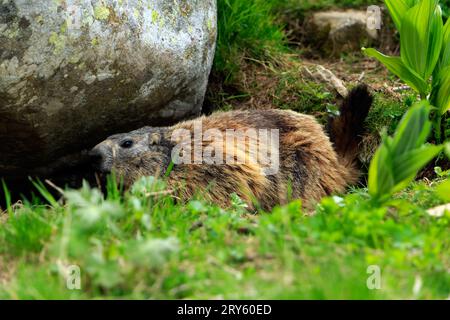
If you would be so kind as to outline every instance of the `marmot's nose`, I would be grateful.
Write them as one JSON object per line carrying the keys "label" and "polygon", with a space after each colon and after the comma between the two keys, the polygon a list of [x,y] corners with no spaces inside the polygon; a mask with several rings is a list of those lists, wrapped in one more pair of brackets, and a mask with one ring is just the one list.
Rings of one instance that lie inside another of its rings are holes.
{"label": "marmot's nose", "polygon": [[89,152],[89,156],[92,164],[96,169],[100,169],[103,159],[103,156],[101,152],[98,148],[94,148]]}
{"label": "marmot's nose", "polygon": [[89,153],[89,157],[90,155],[91,160],[101,160],[103,157],[99,149],[97,148],[92,149]]}
{"label": "marmot's nose", "polygon": [[90,151],[89,154],[91,161],[92,164],[95,169],[104,173],[108,173],[106,169],[104,164],[105,160],[104,151],[100,146],[97,146]]}

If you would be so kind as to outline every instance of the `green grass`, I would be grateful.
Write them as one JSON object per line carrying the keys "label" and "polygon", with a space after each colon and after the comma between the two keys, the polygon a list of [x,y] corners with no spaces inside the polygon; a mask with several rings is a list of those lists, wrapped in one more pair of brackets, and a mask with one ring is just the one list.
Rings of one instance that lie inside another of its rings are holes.
{"label": "green grass", "polygon": [[241,59],[248,57],[252,59],[264,60],[271,59],[279,52],[285,50],[285,36],[281,26],[277,24],[273,9],[278,0],[253,0],[249,1],[235,0],[218,0],[218,30],[217,47],[214,65],[214,71],[223,75],[227,80],[231,80],[239,68]]}
{"label": "green grass", "polygon": [[[331,107],[331,104],[335,102],[335,96],[321,83],[315,82],[304,77],[297,67],[291,70],[284,70],[278,74],[278,82],[274,94],[274,104],[277,108],[293,110],[302,113],[315,115],[318,120],[325,120],[327,113],[327,107]],[[289,100],[285,98],[289,96]]]}
{"label": "green grass", "polygon": [[[109,195],[105,200],[100,192],[87,186],[80,190],[65,191],[65,205],[50,206],[26,204],[7,216],[0,228],[0,299],[33,299],[151,298],[158,299],[200,298],[261,299],[322,299],[447,298],[450,293],[450,275],[448,271],[450,254],[450,215],[439,218],[429,216],[424,209],[441,203],[433,188],[421,183],[416,183],[385,207],[372,203],[364,189],[355,190],[343,198],[325,198],[317,208],[314,217],[305,216],[298,201],[275,209],[270,213],[249,214],[240,200],[234,196],[233,205],[226,210],[199,200],[193,200],[185,205],[178,204],[169,196],[149,196],[146,190],[164,190],[164,184],[148,178],[139,182],[131,191],[120,197],[116,187],[109,186]],[[81,273],[81,290],[71,290],[67,288],[64,268],[71,265],[79,266]],[[381,290],[367,289],[367,269],[371,264],[381,267]],[[422,287],[413,293],[414,282],[421,278]],[[14,270],[8,278],[2,273]],[[420,205],[412,205],[411,198]]]}
{"label": "green grass", "polygon": [[374,94],[374,103],[366,121],[366,125],[367,129],[370,133],[375,135],[385,129],[386,129],[388,134],[393,134],[399,121],[408,108],[415,102],[416,97],[414,93],[410,92],[405,94],[402,100],[394,99],[383,94],[377,93]]}

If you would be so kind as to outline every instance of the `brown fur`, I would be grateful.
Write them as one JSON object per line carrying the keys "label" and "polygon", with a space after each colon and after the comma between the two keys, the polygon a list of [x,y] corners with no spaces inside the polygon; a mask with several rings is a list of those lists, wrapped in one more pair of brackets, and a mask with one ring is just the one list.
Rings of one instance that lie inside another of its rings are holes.
{"label": "brown fur", "polygon": [[[351,139],[350,128],[343,134],[337,130],[337,123],[344,125],[342,119],[331,121],[331,133],[335,142],[336,152],[328,136],[313,117],[289,111],[275,110],[259,110],[255,111],[235,111],[215,114],[184,122],[168,128],[157,128],[147,127],[126,134],[116,135],[109,138],[94,149],[94,155],[101,158],[99,169],[106,172],[114,170],[124,181],[128,187],[141,176],[164,174],[170,163],[171,149],[180,141],[173,141],[173,133],[177,128],[193,131],[195,123],[201,123],[203,131],[213,128],[223,132],[228,129],[245,130],[249,128],[260,129],[279,129],[280,168],[276,175],[263,175],[260,165],[248,163],[242,164],[182,164],[174,166],[167,179],[169,185],[177,190],[178,196],[185,200],[190,199],[199,191],[204,197],[223,206],[229,206],[230,194],[236,193],[253,208],[258,205],[265,209],[269,209],[278,204],[283,204],[292,199],[302,199],[305,206],[310,206],[326,195],[343,192],[348,184],[354,184],[359,176],[354,164],[357,146],[357,134]],[[238,144],[235,149],[236,154],[244,154],[248,157],[254,157],[249,153],[248,140],[243,144]],[[133,148],[125,149],[120,146],[124,139],[133,140]],[[205,147],[217,143],[223,143],[224,154],[226,149],[226,142],[212,142],[198,141]],[[357,102],[350,97],[343,105]],[[257,144],[264,143],[259,139]],[[343,114],[348,117],[347,111]],[[357,121],[364,120],[365,116]],[[340,139],[345,140],[339,144]]]}

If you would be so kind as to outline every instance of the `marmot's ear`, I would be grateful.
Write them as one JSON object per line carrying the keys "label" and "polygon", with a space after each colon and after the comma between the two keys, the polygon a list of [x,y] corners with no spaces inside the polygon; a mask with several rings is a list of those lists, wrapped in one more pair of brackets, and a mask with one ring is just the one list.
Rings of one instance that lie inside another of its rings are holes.
{"label": "marmot's ear", "polygon": [[157,132],[151,132],[153,133],[149,133],[148,138],[148,144],[151,145],[156,145],[160,144],[161,140],[161,134]]}

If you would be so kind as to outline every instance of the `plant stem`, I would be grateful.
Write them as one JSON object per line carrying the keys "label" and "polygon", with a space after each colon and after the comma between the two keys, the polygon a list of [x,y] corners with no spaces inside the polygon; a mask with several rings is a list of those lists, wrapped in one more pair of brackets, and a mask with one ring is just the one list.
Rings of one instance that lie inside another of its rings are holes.
{"label": "plant stem", "polygon": [[434,126],[435,134],[436,144],[440,144],[441,142],[441,124],[442,118],[438,112],[436,112],[434,118]]}

